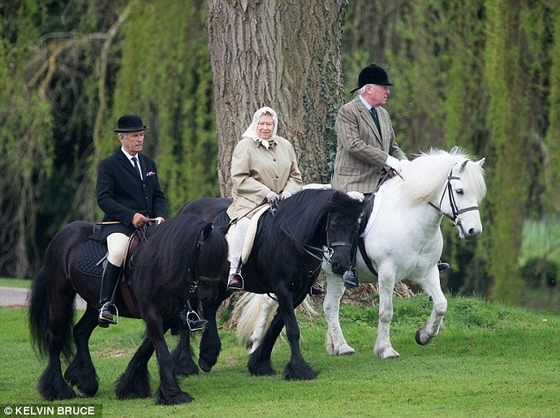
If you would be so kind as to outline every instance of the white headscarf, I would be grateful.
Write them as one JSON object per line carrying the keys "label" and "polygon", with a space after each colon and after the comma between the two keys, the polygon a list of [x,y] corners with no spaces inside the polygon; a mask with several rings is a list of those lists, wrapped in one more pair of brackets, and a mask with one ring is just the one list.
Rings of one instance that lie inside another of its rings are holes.
{"label": "white headscarf", "polygon": [[[273,141],[275,136],[276,136],[278,124],[278,118],[276,112],[271,108],[266,106],[257,110],[254,114],[253,119],[251,124],[243,134],[242,136],[250,138],[257,142],[264,145],[268,150],[269,142]],[[269,139],[264,139],[259,137],[257,131],[257,126],[260,119],[263,115],[268,113],[272,115],[274,123],[273,133]]]}

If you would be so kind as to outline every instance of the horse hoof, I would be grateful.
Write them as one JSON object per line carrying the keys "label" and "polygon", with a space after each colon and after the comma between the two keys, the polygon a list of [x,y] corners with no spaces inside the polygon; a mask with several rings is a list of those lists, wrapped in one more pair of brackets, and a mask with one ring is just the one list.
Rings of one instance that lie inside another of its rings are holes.
{"label": "horse hoof", "polygon": [[351,355],[355,354],[355,350],[353,348],[346,344],[343,344],[337,351],[336,349],[336,354],[339,356],[347,355]]}
{"label": "horse hoof", "polygon": [[418,344],[423,346],[428,344],[430,341],[430,339],[427,339],[427,340],[423,342],[421,338],[421,329],[418,329],[415,335],[415,340],[417,343]]}
{"label": "horse hoof", "polygon": [[199,358],[198,364],[201,370],[202,370],[207,373],[211,371],[212,367],[213,366],[208,365],[204,360],[200,359]]}
{"label": "horse hoof", "polygon": [[399,353],[395,351],[392,347],[391,347],[380,350],[378,349],[374,350],[376,355],[381,359],[391,359],[398,358],[400,357]]}
{"label": "horse hoof", "polygon": [[189,403],[194,400],[188,393],[184,392],[181,392],[171,397],[161,397],[163,396],[158,397],[157,404],[162,405],[175,405],[180,404]]}

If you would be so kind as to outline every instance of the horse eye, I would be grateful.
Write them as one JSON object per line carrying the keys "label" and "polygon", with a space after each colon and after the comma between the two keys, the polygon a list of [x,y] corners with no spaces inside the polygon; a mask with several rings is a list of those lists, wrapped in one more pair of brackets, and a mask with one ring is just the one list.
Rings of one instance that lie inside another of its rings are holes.
{"label": "horse eye", "polygon": [[337,225],[335,222],[331,222],[330,225],[330,229],[336,229]]}
{"label": "horse eye", "polygon": [[457,189],[456,192],[458,195],[462,195],[464,194],[464,190],[462,189]]}

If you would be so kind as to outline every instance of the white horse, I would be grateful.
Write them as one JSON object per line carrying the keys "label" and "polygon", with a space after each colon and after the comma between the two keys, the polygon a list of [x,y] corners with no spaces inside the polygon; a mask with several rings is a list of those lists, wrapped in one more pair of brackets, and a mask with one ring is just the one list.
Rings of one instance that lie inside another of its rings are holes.
{"label": "white horse", "polygon": [[[442,254],[443,242],[440,226],[444,216],[450,219],[457,228],[460,239],[474,239],[483,231],[478,207],[486,192],[483,167],[484,159],[475,162],[456,146],[449,152],[434,150],[420,155],[405,166],[400,176],[394,177],[383,184],[375,194],[373,207],[361,237],[365,251],[365,256],[358,251],[356,266],[361,283],[379,281],[379,310],[378,333],[374,349],[375,354],[382,359],[399,357],[399,353],[393,349],[390,340],[390,325],[393,315],[392,295],[395,285],[404,280],[419,284],[433,301],[433,309],[426,323],[416,333],[416,343],[423,345],[428,344],[438,333],[443,325],[443,318],[447,310],[447,301],[441,289],[437,264]],[[352,354],[356,351],[345,340],[339,322],[339,305],[345,290],[341,277],[331,273],[327,262],[323,262],[323,270],[326,275],[326,292],[323,307],[328,324],[326,350],[332,355]],[[263,317],[253,319],[261,322],[261,327],[250,335],[253,341],[259,341],[258,334],[262,328]],[[262,315],[267,315],[267,310],[274,305],[264,300]],[[269,297],[264,295],[254,295],[261,298]]]}

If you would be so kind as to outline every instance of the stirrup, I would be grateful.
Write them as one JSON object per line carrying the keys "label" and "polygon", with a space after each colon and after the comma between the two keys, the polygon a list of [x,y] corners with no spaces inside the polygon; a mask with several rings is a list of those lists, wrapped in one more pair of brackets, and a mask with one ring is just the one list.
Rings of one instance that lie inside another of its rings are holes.
{"label": "stirrup", "polygon": [[197,312],[193,310],[189,310],[186,317],[187,319],[187,327],[188,325],[190,331],[192,332],[199,331],[203,330],[204,326],[209,322],[205,319],[201,319]]}
{"label": "stirrup", "polygon": [[[238,273],[235,273],[228,276],[228,278],[226,288],[226,290],[231,291],[237,291],[244,290],[244,279],[242,275]],[[233,276],[237,276],[241,282],[239,286],[231,286],[230,283],[230,278]]]}
{"label": "stirrup", "polygon": [[103,304],[99,310],[99,316],[98,318],[100,327],[107,327],[111,324],[118,324],[119,315],[117,306],[110,301],[108,301]]}

